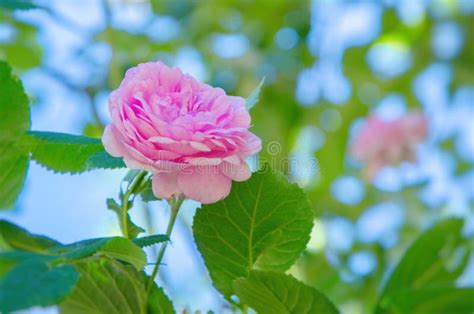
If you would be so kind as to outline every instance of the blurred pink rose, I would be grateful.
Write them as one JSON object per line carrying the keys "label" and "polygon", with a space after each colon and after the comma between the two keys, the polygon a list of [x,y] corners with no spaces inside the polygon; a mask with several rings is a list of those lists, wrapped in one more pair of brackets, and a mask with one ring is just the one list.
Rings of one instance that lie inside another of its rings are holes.
{"label": "blurred pink rose", "polygon": [[354,157],[366,163],[365,175],[372,180],[383,166],[397,164],[403,161],[414,161],[415,157],[414,149],[417,144],[426,138],[428,129],[427,121],[424,115],[418,111],[413,111],[393,121],[386,121],[374,115],[370,116],[355,137],[351,147],[351,152]]}
{"label": "blurred pink rose", "polygon": [[182,194],[186,197],[204,203],[213,203],[226,197],[230,192],[232,180],[239,181],[247,180],[251,174],[245,158],[261,150],[261,140],[248,130],[250,126],[250,116],[245,107],[245,101],[242,97],[227,96],[224,90],[201,83],[177,68],[170,68],[161,62],[141,64],[128,70],[119,88],[111,93],[109,100],[109,107],[112,123],[106,126],[102,140],[108,153],[116,157],[122,157],[129,168],[147,170],[153,173],[152,185],[154,194],[160,198],[168,198]]}

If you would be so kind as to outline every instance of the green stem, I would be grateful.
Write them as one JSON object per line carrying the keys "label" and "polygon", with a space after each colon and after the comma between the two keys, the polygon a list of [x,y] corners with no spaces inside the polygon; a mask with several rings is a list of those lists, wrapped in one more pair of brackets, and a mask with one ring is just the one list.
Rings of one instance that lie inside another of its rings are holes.
{"label": "green stem", "polygon": [[133,182],[129,188],[127,190],[122,200],[122,212],[123,210],[122,216],[123,236],[128,239],[129,239],[128,227],[128,218],[129,202],[130,196],[134,193],[136,189],[142,182],[147,173],[146,171],[141,171],[135,178]]}
{"label": "green stem", "polygon": [[[179,210],[184,200],[182,195],[172,202],[170,202],[171,208],[170,218],[167,226],[166,235],[170,238]],[[150,292],[156,276],[158,273],[160,265],[167,247],[169,241],[167,241],[162,244],[159,252],[157,258],[153,271],[148,281],[146,289],[147,295],[148,296]]]}
{"label": "green stem", "polygon": [[[151,209],[148,203],[144,201],[143,208],[145,218],[147,234],[149,235],[153,235],[155,234],[155,230],[154,225],[152,221],[152,216]],[[151,249],[154,257],[155,256],[157,255],[157,250],[155,245],[151,247]]]}

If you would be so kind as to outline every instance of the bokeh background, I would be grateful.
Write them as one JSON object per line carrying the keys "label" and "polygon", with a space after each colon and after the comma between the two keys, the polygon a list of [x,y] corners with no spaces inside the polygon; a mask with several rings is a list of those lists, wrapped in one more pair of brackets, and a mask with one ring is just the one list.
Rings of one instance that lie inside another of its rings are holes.
{"label": "bokeh background", "polygon": [[[253,131],[263,139],[264,147],[259,158],[276,161],[280,169],[307,191],[316,214],[315,225],[308,248],[290,272],[298,278],[324,292],[346,313],[366,313],[371,309],[388,273],[414,238],[439,218],[453,215],[465,218],[465,234],[474,232],[474,0],[301,1],[297,0],[165,0],[147,1],[55,0],[34,2],[40,8],[11,11],[8,0],[0,0],[0,58],[8,61],[22,80],[32,104],[32,129],[62,132],[100,137],[104,125],[110,121],[107,109],[107,94],[119,85],[126,69],[141,62],[161,60],[234,95],[247,96],[265,76],[260,103],[252,111]],[[125,171],[96,171],[74,176],[54,174],[32,162],[23,192],[15,208],[0,213],[0,218],[9,219],[36,233],[44,234],[67,243],[93,237],[120,234],[114,212],[106,210],[105,199],[116,196]],[[397,118],[414,109],[421,110],[429,120],[429,136],[416,149],[416,162],[385,167],[370,183],[362,176],[363,165],[351,157],[348,149],[355,131],[369,114],[374,113],[388,120]],[[212,286],[190,232],[194,210],[199,204],[187,200],[173,235],[173,242],[166,254],[160,280],[178,309],[226,311],[226,304]],[[154,233],[163,232],[169,212],[166,203],[154,202],[147,205],[137,203],[131,214],[136,223]],[[470,263],[457,285],[472,285],[474,281],[474,253]],[[55,308],[30,311],[55,313]]]}

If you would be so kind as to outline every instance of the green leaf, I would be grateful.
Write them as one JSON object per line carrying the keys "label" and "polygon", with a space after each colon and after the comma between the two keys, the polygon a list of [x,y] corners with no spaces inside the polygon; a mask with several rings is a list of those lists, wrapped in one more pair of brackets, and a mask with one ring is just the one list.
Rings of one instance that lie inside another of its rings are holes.
{"label": "green leaf", "polygon": [[469,244],[467,239],[463,238],[462,231],[463,221],[459,219],[448,219],[438,223],[433,227],[422,234],[409,248],[396,267],[388,280],[380,297],[377,311],[382,312],[394,306],[402,308],[407,305],[401,303],[405,302],[412,305],[416,303],[415,294],[413,294],[401,301],[400,291],[421,291],[425,289],[445,289],[450,292],[454,287],[457,279],[463,272],[469,258]]}
{"label": "green leaf", "polygon": [[26,230],[16,225],[4,220],[0,220],[0,235],[5,242],[12,248],[19,249],[31,252],[44,252],[48,249],[57,246],[62,244],[47,237],[39,235],[31,234]]}
{"label": "green leaf", "polygon": [[17,140],[30,126],[30,111],[26,94],[20,81],[12,75],[11,68],[7,63],[0,61],[0,143],[0,209],[12,207],[22,188],[26,174],[28,163],[28,158],[17,146]]}
{"label": "green leaf", "polygon": [[36,257],[38,254],[21,250],[10,250],[8,251],[1,251],[0,254],[0,277],[2,277],[4,273],[5,273],[13,266],[20,262],[22,262],[28,259],[32,259]]}
{"label": "green leaf", "polygon": [[246,100],[246,108],[247,110],[251,110],[257,103],[259,101],[260,91],[261,93],[261,88],[263,85],[265,80],[265,76],[260,82],[257,87],[253,90]]}
{"label": "green leaf", "polygon": [[41,8],[31,0],[1,0],[0,3],[0,7],[11,10],[28,10],[37,8]]}
{"label": "green leaf", "polygon": [[64,299],[70,292],[80,277],[78,273],[71,265],[64,265],[53,268],[42,262],[33,261],[19,264],[10,271],[5,276],[0,282],[0,311],[5,312],[9,312],[29,308],[35,306],[47,306],[55,304]]}
{"label": "green leaf", "polygon": [[[47,237],[32,234],[22,228],[4,220],[0,220],[0,235],[3,240],[11,248],[25,251],[25,253],[31,252],[51,255],[68,260],[69,259],[82,259],[97,254],[101,254],[109,256],[121,261],[129,263],[133,265],[139,270],[143,269],[146,264],[146,255],[136,243],[122,237],[111,237],[86,240],[66,245],[60,243]],[[151,237],[146,237],[139,241],[140,244],[155,243],[168,237],[160,235],[151,236]]]}
{"label": "green leaf", "polygon": [[162,289],[153,284],[150,294],[148,302],[148,313],[153,314],[171,314],[175,313],[173,305]]}
{"label": "green leaf", "polygon": [[0,140],[10,139],[11,140],[20,136],[30,128],[30,111],[28,98],[24,91],[22,84],[16,77],[12,75],[11,68],[7,63],[0,61],[0,86],[2,87],[0,90]]}
{"label": "green leaf", "polygon": [[168,236],[163,234],[158,234],[160,235],[153,235],[134,239],[133,242],[134,243],[138,246],[142,248],[154,245],[165,241],[169,241],[169,237]]}
{"label": "green leaf", "polygon": [[105,151],[101,151],[91,155],[86,162],[86,170],[99,169],[108,169],[127,168],[122,158],[114,157],[110,155]]}
{"label": "green leaf", "polygon": [[151,179],[148,179],[144,184],[144,186],[142,190],[140,191],[140,195],[143,202],[148,202],[161,200],[155,196],[152,189],[152,183]]}
{"label": "green leaf", "polygon": [[17,198],[20,193],[25,180],[28,167],[28,157],[24,155],[15,147],[15,143],[2,140],[0,136],[0,209],[4,209],[13,207]]}
{"label": "green leaf", "polygon": [[77,263],[75,266],[81,275],[80,280],[66,300],[59,307],[61,313],[106,313],[110,314],[137,313],[145,313],[147,308],[145,288],[143,277],[143,273],[138,272],[132,267],[120,263],[112,259],[104,257],[98,258],[91,258],[83,262]]}
{"label": "green leaf", "polygon": [[0,252],[0,277],[2,277],[16,265],[23,262],[27,261],[31,261],[50,262],[56,259],[56,256],[45,255],[21,250],[11,250],[4,252]]}
{"label": "green leaf", "polygon": [[110,156],[104,149],[100,139],[83,136],[59,133],[31,131],[23,140],[23,144],[31,153],[31,158],[47,168],[56,172],[65,173],[77,173],[99,168],[110,169],[124,167],[125,165],[121,159]]}
{"label": "green leaf", "polygon": [[249,271],[255,268],[266,270],[284,271],[290,267],[304,249],[308,241],[313,223],[313,212],[303,191],[295,184],[290,184],[285,176],[273,172],[268,166],[252,175],[250,180],[243,182],[233,182],[232,190],[229,196],[216,204],[204,205],[198,209],[194,218],[193,230],[197,246],[203,257],[215,286],[228,298],[233,294],[233,281],[240,277],[247,277]]}
{"label": "green leaf", "polygon": [[107,241],[104,246],[100,248],[99,253],[104,254],[115,259],[129,263],[134,266],[138,270],[142,270],[145,266],[147,262],[146,255],[138,246],[129,240],[122,237],[114,237]]}
{"label": "green leaf", "polygon": [[102,247],[112,238],[100,238],[96,239],[90,239],[77,242],[65,245],[61,245],[50,249],[49,252],[54,255],[59,256],[67,260],[72,260],[83,259],[91,256],[99,252]]}
{"label": "green leaf", "polygon": [[439,313],[473,314],[474,310],[474,288],[430,288],[401,290],[392,294],[392,300],[382,312],[385,313],[407,313],[414,314]]}
{"label": "green leaf", "polygon": [[103,146],[99,139],[81,136],[60,133],[42,132],[30,132],[28,137],[25,139],[31,152],[31,158],[51,170],[59,172],[69,172],[74,173],[88,170],[86,164],[89,158],[94,154],[103,151]]}
{"label": "green leaf", "polygon": [[289,275],[274,272],[252,271],[248,278],[243,278],[237,279],[234,283],[236,293],[242,303],[247,304],[258,312],[264,314],[307,313],[338,313],[337,309],[327,298],[327,297],[315,289],[305,285]]}
{"label": "green leaf", "polygon": [[57,247],[51,249],[50,252],[61,256],[66,259],[82,259],[97,254],[101,254],[131,264],[138,270],[142,270],[146,264],[146,255],[134,242],[122,237],[111,237],[105,238],[91,239]]}
{"label": "green leaf", "polygon": [[[122,208],[121,207],[114,199],[110,198],[106,200],[106,202],[108,209],[113,211],[118,215],[121,230],[123,231],[124,227],[123,222],[123,217],[124,213]],[[128,213],[128,211],[126,215],[128,231],[127,233],[131,239],[135,239],[139,234],[144,232],[146,231],[142,228],[134,224],[131,219]]]}

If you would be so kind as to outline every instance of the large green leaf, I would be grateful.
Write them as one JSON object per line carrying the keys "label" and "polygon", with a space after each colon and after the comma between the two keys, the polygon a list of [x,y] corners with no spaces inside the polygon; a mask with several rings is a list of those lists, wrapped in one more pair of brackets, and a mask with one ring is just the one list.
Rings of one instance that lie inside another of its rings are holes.
{"label": "large green leaf", "polygon": [[26,230],[16,225],[4,220],[0,220],[0,236],[10,248],[19,249],[32,252],[43,252],[50,248],[61,245],[61,243],[47,237],[39,235],[35,235],[30,233]]}
{"label": "large green leaf", "polygon": [[30,126],[30,112],[28,103],[28,99],[19,80],[12,75],[10,66],[4,62],[0,61],[0,161],[0,209],[12,207],[16,199],[22,188],[28,165],[27,156],[17,147],[17,140]]}
{"label": "large green leaf", "polygon": [[327,297],[315,289],[304,284],[296,280],[292,276],[274,272],[252,271],[248,278],[241,278],[236,280],[234,284],[235,290],[237,295],[243,303],[247,304],[259,313],[265,314],[308,313],[338,313],[337,308],[329,301]]}
{"label": "large green leaf", "polygon": [[31,153],[31,158],[51,170],[58,172],[68,172],[73,173],[82,172],[96,168],[110,168],[124,166],[124,164],[120,164],[119,160],[107,154],[104,149],[100,139],[82,136],[59,133],[31,131],[28,136],[24,138],[23,143]]}
{"label": "large green leaf", "polygon": [[[462,273],[468,261],[470,253],[468,240],[463,237],[462,232],[463,221],[459,219],[447,219],[437,224],[433,227],[422,234],[410,247],[394,270],[387,282],[379,300],[378,308],[378,312],[383,312],[390,308],[394,307],[403,308],[407,306],[414,307],[417,303],[417,296],[420,295],[423,297],[419,302],[424,302],[424,296],[432,291],[439,293],[444,289],[448,292],[452,292],[455,287],[456,280]],[[414,291],[414,293],[406,295],[406,298],[401,297],[402,291]]]}
{"label": "large green leaf", "polygon": [[112,259],[103,257],[95,257],[76,264],[76,269],[81,273],[81,278],[71,294],[68,297],[60,306],[61,313],[83,313],[132,314],[139,313],[162,314],[168,314],[175,313],[171,302],[164,293],[162,289],[153,284],[147,301],[146,292],[146,285],[148,278],[143,272],[138,272],[133,268],[118,262]]}
{"label": "large green leaf", "polygon": [[162,289],[153,284],[152,288],[150,292],[148,303],[148,313],[153,314],[170,314],[175,313],[173,305]]}
{"label": "large green leaf", "polygon": [[473,314],[474,310],[474,288],[453,288],[434,288],[412,289],[407,290],[403,289],[392,294],[391,299],[392,300],[383,311],[385,313],[409,313],[414,314],[437,313]]}
{"label": "large green leaf", "polygon": [[194,218],[193,231],[198,248],[202,255],[214,284],[228,299],[233,293],[233,281],[240,277],[246,277],[253,268],[268,270],[284,271],[290,267],[304,249],[309,237],[313,222],[313,212],[303,191],[295,184],[290,184],[283,175],[275,173],[268,167],[254,173],[248,181],[238,183],[234,182],[230,196],[215,204],[205,205],[198,209]]}
{"label": "large green leaf", "polygon": [[99,258],[92,258],[76,264],[76,268],[81,274],[80,280],[66,300],[60,306],[60,312],[65,313],[107,313],[109,314],[118,313],[122,314],[127,313],[145,313],[147,308],[146,297],[146,292],[142,274],[138,272],[133,268],[120,263],[112,259],[103,257]]}
{"label": "large green leaf", "polygon": [[0,311],[5,312],[9,312],[22,309],[26,309],[35,306],[47,306],[59,303],[62,300],[68,295],[80,277],[78,273],[71,265],[64,265],[52,268],[43,262],[35,261],[22,263],[15,267],[9,272],[5,276],[0,282]]}

